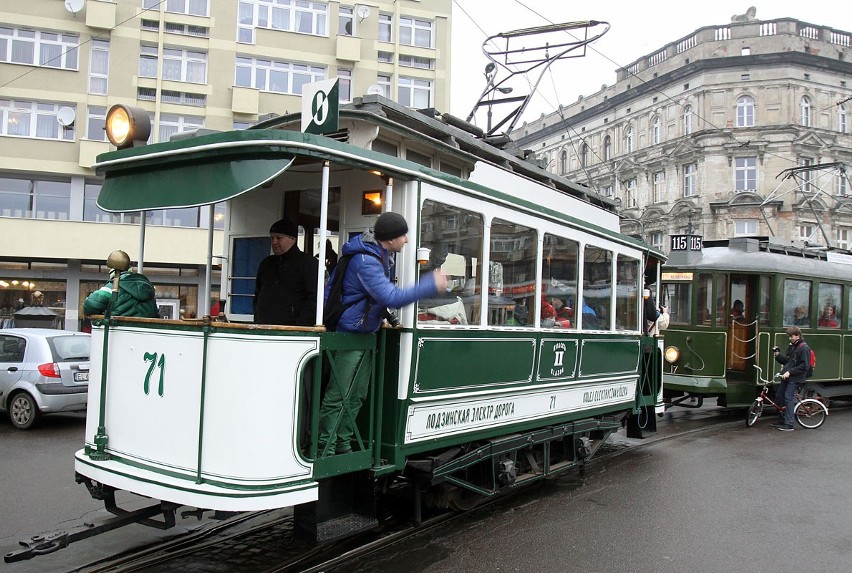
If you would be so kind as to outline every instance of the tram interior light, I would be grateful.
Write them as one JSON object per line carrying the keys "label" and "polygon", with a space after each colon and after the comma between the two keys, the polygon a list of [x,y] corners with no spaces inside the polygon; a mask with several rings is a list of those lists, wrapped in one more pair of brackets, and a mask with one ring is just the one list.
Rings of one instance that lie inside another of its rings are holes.
{"label": "tram interior light", "polygon": [[151,132],[151,123],[147,112],[140,108],[119,104],[111,107],[106,116],[105,127],[108,138],[119,150],[146,144]]}
{"label": "tram interior light", "polygon": [[382,191],[365,191],[362,195],[362,210],[361,208],[362,215],[377,215],[382,213]]}
{"label": "tram interior light", "polygon": [[680,357],[680,351],[677,347],[673,346],[668,346],[665,350],[664,356],[666,361],[671,364],[677,362]]}

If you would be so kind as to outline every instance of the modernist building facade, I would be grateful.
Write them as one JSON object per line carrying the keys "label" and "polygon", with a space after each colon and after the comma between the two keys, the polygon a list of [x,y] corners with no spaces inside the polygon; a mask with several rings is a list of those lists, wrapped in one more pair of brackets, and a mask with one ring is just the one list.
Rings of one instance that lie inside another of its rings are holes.
{"label": "modernist building facade", "polygon": [[[343,102],[366,93],[379,93],[410,107],[449,109],[450,0],[397,0],[356,3],[304,0],[68,0],[4,0],[0,6],[0,187],[0,328],[23,305],[42,304],[57,313],[67,330],[80,328],[82,299],[105,281],[105,259],[113,249],[124,249],[135,263],[144,249],[144,271],[152,280],[165,313],[203,314],[208,310],[207,301],[199,301],[205,277],[209,207],[174,209],[145,213],[146,242],[139,242],[141,215],[104,213],[96,205],[101,183],[93,168],[98,154],[111,150],[103,129],[106,110],[117,102],[144,108],[152,118],[152,142],[165,141],[176,132],[201,128],[216,130],[241,129],[272,115],[298,111],[303,84],[339,76]],[[214,227],[221,228],[227,209],[218,204],[213,215]],[[215,249],[221,249],[221,231],[214,238]]]}
{"label": "modernist building facade", "polygon": [[[846,248],[852,247],[852,198],[850,184],[852,156],[852,34],[792,19],[764,21],[743,18],[728,25],[704,27],[618,70],[617,82],[520,128],[514,135],[518,148],[531,150],[549,170],[574,179],[615,200],[621,211],[623,230],[667,250],[669,235],[690,232],[710,240],[749,235],[773,236],[781,242],[800,242]],[[783,178],[786,169],[835,162],[846,164],[845,171],[839,168],[801,173],[798,178]]]}

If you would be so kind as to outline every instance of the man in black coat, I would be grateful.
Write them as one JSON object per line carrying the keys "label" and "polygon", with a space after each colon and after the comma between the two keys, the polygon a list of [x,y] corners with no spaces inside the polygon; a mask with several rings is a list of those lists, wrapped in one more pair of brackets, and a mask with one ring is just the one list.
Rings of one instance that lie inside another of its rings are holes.
{"label": "man in black coat", "polygon": [[316,308],[317,282],[318,265],[317,260],[301,251],[296,244],[298,235],[298,225],[283,219],[274,223],[270,229],[271,246],[273,254],[261,261],[258,269],[253,309],[255,323],[262,324],[309,326],[314,325]]}

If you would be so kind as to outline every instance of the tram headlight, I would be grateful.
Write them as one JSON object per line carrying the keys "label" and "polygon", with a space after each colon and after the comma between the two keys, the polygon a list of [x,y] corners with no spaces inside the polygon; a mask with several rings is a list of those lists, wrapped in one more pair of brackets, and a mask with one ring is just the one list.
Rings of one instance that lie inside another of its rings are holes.
{"label": "tram headlight", "polygon": [[664,356],[665,360],[670,364],[677,362],[680,357],[680,350],[674,346],[670,346],[665,349]]}
{"label": "tram headlight", "polygon": [[151,132],[151,125],[148,113],[140,108],[120,104],[112,106],[107,114],[105,124],[106,134],[111,143],[119,149],[124,149],[145,144]]}

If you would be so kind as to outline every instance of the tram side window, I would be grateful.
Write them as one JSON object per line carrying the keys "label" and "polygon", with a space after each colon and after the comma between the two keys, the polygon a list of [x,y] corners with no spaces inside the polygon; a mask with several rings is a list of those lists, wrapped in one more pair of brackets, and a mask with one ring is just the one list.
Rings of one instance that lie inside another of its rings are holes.
{"label": "tram side window", "polygon": [[717,327],[722,326],[727,326],[731,315],[731,305],[728,300],[728,279],[727,275],[720,275],[716,277],[716,318],[715,323]]}
{"label": "tram side window", "polygon": [[536,297],[537,232],[533,229],[500,219],[494,219],[491,226],[488,310],[488,325],[532,327],[539,307]]}
{"label": "tram side window", "polygon": [[[670,324],[689,324],[691,303],[692,287],[692,282],[673,282],[666,285],[666,294],[669,306]],[[699,298],[699,304],[701,304],[700,296]]]}
{"label": "tram side window", "polygon": [[584,268],[582,314],[582,326],[584,330],[609,330],[610,320],[613,254],[609,251],[595,246],[587,246],[584,251]]}
{"label": "tram side window", "polygon": [[786,279],[784,283],[784,306],[783,315],[784,325],[810,326],[810,322],[811,282],[791,279]]}
{"label": "tram side window", "polygon": [[638,330],[639,296],[639,261],[619,254],[617,260],[617,267],[616,310],[615,314],[617,330]]}
{"label": "tram side window", "polygon": [[760,326],[769,326],[771,317],[771,285],[772,281],[771,277],[764,275],[760,277],[759,296],[759,322]]}
{"label": "tram side window", "polygon": [[549,305],[543,305],[541,323],[542,327],[565,328],[576,328],[576,318],[575,314],[577,295],[577,283],[579,256],[579,244],[574,241],[546,233],[543,238],[544,247],[542,276],[543,280],[543,292]]}
{"label": "tram side window", "polygon": [[418,323],[429,325],[480,324],[480,295],[482,288],[482,267],[484,222],[483,215],[427,199],[421,208],[420,247],[430,249],[427,271],[440,266],[448,276],[448,286],[451,296],[433,299],[423,299],[418,302]]}
{"label": "tram side window", "polygon": [[[852,308],[852,288],[847,287],[848,295],[847,308]],[[847,313],[847,329],[852,329],[852,313]]]}
{"label": "tram side window", "polygon": [[820,283],[818,290],[818,303],[819,313],[817,327],[827,329],[839,329],[842,312],[842,287],[840,284]]}
{"label": "tram side window", "polygon": [[[712,310],[715,305],[712,290],[712,275],[708,274],[699,274],[697,286],[697,325],[712,326]],[[689,310],[687,307],[685,316],[682,323],[686,324],[689,323]]]}

